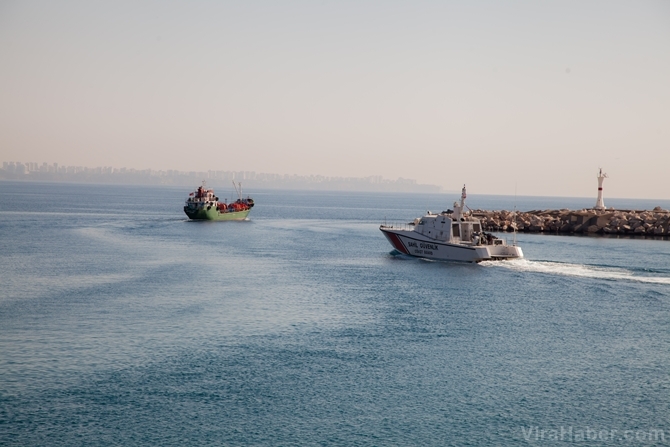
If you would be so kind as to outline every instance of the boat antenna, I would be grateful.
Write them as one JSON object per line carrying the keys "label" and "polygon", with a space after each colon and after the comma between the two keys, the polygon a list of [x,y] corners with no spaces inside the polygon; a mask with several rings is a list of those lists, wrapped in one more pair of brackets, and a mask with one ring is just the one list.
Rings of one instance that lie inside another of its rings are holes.
{"label": "boat antenna", "polygon": [[465,204],[465,200],[467,197],[465,183],[462,190],[461,201],[461,207],[463,208],[467,208],[470,212],[471,215],[473,213],[469,206]]}
{"label": "boat antenna", "polygon": [[466,188],[465,183],[462,189],[461,200],[461,209],[463,208],[465,204],[465,200],[467,196],[466,192]]}

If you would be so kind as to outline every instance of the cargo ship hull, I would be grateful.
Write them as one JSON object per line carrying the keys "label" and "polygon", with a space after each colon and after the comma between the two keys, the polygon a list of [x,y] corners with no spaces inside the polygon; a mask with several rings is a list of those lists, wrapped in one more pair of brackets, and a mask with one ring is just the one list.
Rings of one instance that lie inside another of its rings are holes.
{"label": "cargo ship hull", "polygon": [[209,210],[205,208],[191,209],[184,207],[184,211],[190,220],[231,221],[240,221],[246,219],[250,211],[249,209],[235,212],[220,212],[216,207],[212,206]]}

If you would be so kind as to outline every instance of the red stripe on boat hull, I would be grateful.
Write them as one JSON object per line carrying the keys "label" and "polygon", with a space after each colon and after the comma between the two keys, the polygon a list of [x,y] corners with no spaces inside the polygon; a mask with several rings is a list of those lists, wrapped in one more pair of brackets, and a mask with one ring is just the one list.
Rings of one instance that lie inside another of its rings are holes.
{"label": "red stripe on boat hull", "polygon": [[405,247],[404,245],[400,239],[396,234],[384,231],[384,233],[387,238],[396,249],[401,252],[405,254],[409,254],[409,252]]}

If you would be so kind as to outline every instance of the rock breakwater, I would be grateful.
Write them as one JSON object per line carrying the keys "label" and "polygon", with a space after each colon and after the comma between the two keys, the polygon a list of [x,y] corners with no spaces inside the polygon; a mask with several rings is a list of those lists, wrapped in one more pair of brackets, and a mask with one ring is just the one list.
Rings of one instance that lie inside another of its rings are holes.
{"label": "rock breakwater", "polygon": [[515,227],[519,232],[572,233],[670,236],[670,211],[657,207],[650,211],[630,210],[570,210],[566,209],[556,210],[536,210],[524,212],[472,210],[472,215],[479,218],[485,231],[504,231],[513,232]]}

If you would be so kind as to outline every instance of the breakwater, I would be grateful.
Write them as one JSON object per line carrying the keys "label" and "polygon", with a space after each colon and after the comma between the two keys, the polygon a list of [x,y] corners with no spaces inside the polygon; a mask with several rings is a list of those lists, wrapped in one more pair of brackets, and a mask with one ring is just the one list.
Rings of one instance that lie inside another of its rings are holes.
{"label": "breakwater", "polygon": [[644,210],[591,210],[587,209],[579,210],[536,210],[524,212],[475,210],[471,210],[473,216],[479,218],[485,231],[514,231],[540,233],[575,233],[641,235],[670,236],[670,211],[657,207],[650,211]]}

